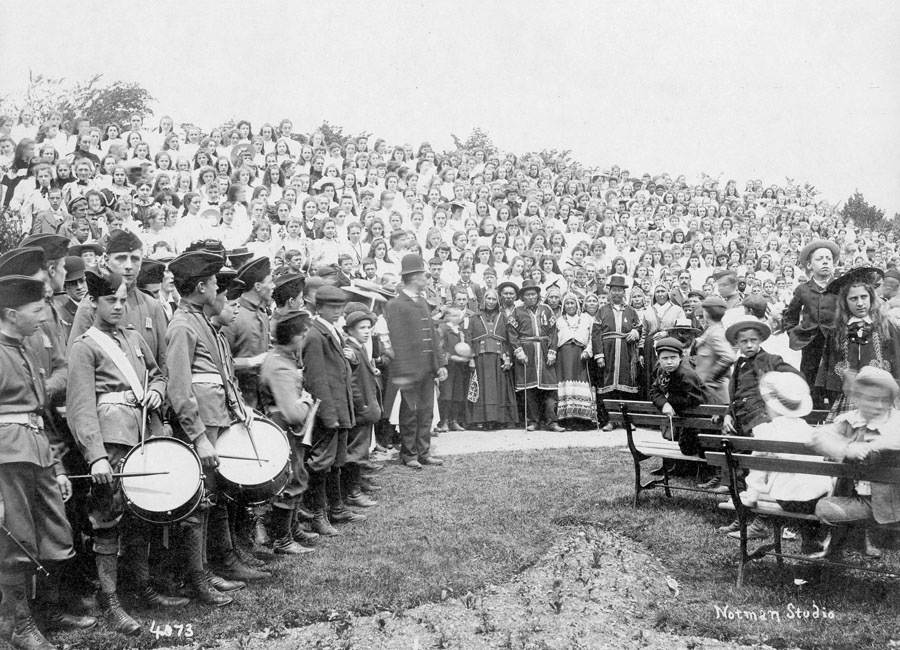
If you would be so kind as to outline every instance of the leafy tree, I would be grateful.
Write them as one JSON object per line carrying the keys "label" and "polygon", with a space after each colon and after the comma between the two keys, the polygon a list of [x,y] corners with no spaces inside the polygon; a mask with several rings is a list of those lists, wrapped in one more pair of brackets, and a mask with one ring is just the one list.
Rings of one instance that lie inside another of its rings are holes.
{"label": "leafy tree", "polygon": [[497,155],[499,151],[493,142],[489,134],[483,129],[476,127],[471,132],[464,142],[455,134],[450,134],[457,152],[465,151],[470,153],[479,149],[483,150],[488,158]]}
{"label": "leafy tree", "polygon": [[8,207],[5,207],[0,214],[0,255],[17,247],[19,242],[22,238],[20,219],[18,214]]}
{"label": "leafy tree", "polygon": [[845,221],[852,218],[857,228],[868,228],[873,229],[889,224],[885,224],[884,215],[884,210],[879,209],[873,205],[868,204],[861,192],[857,189],[851,197],[846,202],[841,210],[841,216]]}
{"label": "leafy tree", "polygon": [[40,120],[51,110],[59,110],[63,116],[63,122],[70,122],[77,117],[86,117],[92,124],[100,126],[113,122],[126,124],[131,114],[138,113],[145,117],[152,113],[150,106],[155,100],[146,89],[138,83],[118,81],[101,86],[102,75],[98,74],[84,81],[71,82],[64,78],[54,78],[29,71],[29,84],[22,95],[0,97],[0,113],[15,116],[23,106],[31,106]]}

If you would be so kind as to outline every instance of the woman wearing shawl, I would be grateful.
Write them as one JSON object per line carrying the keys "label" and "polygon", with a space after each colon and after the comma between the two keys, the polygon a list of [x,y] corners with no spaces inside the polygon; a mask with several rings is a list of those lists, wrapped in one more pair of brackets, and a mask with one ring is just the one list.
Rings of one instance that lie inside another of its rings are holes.
{"label": "woman wearing shawl", "polygon": [[497,290],[485,289],[481,309],[469,319],[468,337],[474,356],[470,363],[472,373],[467,398],[467,420],[470,425],[487,429],[495,429],[517,421],[517,405],[511,373],[512,363],[511,352],[507,338],[507,318],[500,310]]}
{"label": "woman wearing shawl", "polygon": [[558,341],[557,368],[558,378],[558,420],[570,429],[577,420],[580,424],[596,421],[595,405],[589,380],[588,367],[592,355],[591,348],[591,332],[594,321],[593,317],[581,310],[578,299],[574,294],[568,293],[562,299],[562,315],[557,319]]}

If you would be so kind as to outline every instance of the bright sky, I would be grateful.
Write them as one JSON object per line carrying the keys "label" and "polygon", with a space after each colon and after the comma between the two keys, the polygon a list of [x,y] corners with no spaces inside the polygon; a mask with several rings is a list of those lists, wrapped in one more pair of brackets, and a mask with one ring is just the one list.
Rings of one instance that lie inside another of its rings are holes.
{"label": "bright sky", "polygon": [[443,2],[253,2],[246,0],[123,2],[43,0],[0,5],[0,92],[16,93],[26,87],[28,70],[77,80],[102,72],[107,80],[139,81],[158,99],[157,112],[210,127],[230,117],[250,119],[255,126],[290,116],[297,130],[310,131],[325,118],[351,132],[366,130],[393,143],[431,141],[438,149],[450,145],[450,132],[465,137],[476,125],[486,130],[501,149],[519,153],[544,148],[573,149],[575,157],[590,166],[622,165],[633,172],[707,173],[727,179],[761,178],[766,184],[808,179],[834,200],[845,199],[857,186],[868,200],[891,213],[900,211],[900,18],[900,3],[895,0],[774,2],[680,1],[486,2],[482,0]]}

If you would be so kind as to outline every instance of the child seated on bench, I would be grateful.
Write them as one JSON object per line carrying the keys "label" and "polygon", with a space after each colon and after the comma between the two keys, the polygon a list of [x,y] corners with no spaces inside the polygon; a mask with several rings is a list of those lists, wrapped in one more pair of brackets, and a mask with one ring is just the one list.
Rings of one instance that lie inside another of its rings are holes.
{"label": "child seated on bench", "polygon": [[[799,375],[799,371],[778,356],[762,350],[761,345],[771,334],[771,329],[766,323],[753,317],[747,316],[729,326],[726,331],[726,337],[729,343],[738,347],[740,355],[734,366],[729,385],[729,406],[723,421],[723,434],[751,437],[754,427],[770,420],[760,392],[760,379],[766,372],[793,372]],[[727,494],[728,488],[721,484],[721,469],[712,479],[699,487]],[[735,532],[731,527],[723,527],[722,532]]]}
{"label": "child seated on bench", "polygon": [[[900,411],[893,407],[900,391],[897,382],[889,372],[869,365],[861,369],[849,385],[858,408],[837,416],[834,422],[817,430],[813,437],[812,446],[825,456],[836,461],[851,462],[876,461],[896,467],[900,459]],[[900,485],[838,479],[833,496],[819,500],[815,513],[824,523],[832,527],[830,536],[818,557],[829,557],[839,554],[848,532],[847,524],[894,524],[900,521]],[[870,555],[880,555],[880,551],[873,549],[866,536],[866,552]]]}
{"label": "child seated on bench", "polygon": [[[656,377],[649,391],[649,398],[663,415],[677,416],[704,403],[706,399],[704,386],[696,372],[682,361],[683,345],[673,337],[660,338],[654,345],[657,354],[658,368]],[[686,455],[696,455],[699,450],[698,440],[696,431],[688,429],[681,430],[676,436],[676,431],[663,427],[663,437],[677,440],[682,453]]]}
{"label": "child seated on bench", "polygon": [[[762,376],[758,387],[770,422],[759,424],[753,431],[754,437],[769,440],[778,440],[810,443],[814,429],[803,419],[812,410],[812,400],[809,387],[803,378],[795,373],[769,372]],[[813,515],[818,500],[831,490],[832,480],[829,476],[750,470],[746,478],[747,489],[739,494],[745,507],[755,507],[762,496],[777,503],[785,511]],[[801,535],[801,553],[808,554],[821,550],[817,540],[819,523],[802,520],[798,527]],[[747,530],[747,539],[766,539],[770,533],[765,517],[757,515]],[[778,458],[809,460],[807,455],[777,454]],[[740,538],[739,529],[728,533],[730,537]],[[777,455],[753,451],[753,455]]]}

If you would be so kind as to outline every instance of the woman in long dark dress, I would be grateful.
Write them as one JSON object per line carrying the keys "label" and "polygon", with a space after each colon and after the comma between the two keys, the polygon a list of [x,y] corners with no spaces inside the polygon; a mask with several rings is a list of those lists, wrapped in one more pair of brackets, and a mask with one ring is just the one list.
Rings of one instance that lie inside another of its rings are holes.
{"label": "woman in long dark dress", "polygon": [[487,429],[495,429],[517,421],[516,399],[511,371],[512,363],[507,334],[507,319],[499,306],[499,296],[495,290],[487,289],[484,293],[481,309],[469,318],[468,337],[474,356],[469,365],[472,371],[467,398],[467,419],[470,425],[482,426]]}
{"label": "woman in long dark dress", "polygon": [[557,367],[558,383],[558,403],[557,407],[558,421],[567,428],[591,423],[596,420],[595,404],[589,379],[588,366],[592,357],[591,346],[591,335],[594,319],[589,315],[581,311],[578,298],[570,292],[564,296],[562,303],[562,313],[556,323],[558,335]]}

